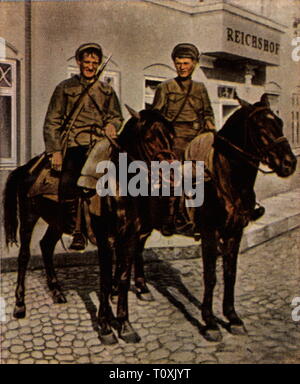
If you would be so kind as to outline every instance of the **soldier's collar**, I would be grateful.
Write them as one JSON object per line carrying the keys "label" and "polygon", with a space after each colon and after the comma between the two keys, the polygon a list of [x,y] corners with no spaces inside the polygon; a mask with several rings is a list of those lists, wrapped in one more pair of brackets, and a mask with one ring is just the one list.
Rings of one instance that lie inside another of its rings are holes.
{"label": "soldier's collar", "polygon": [[181,77],[177,76],[175,79],[179,82],[184,83],[190,81],[188,80],[192,80],[191,74],[189,77]]}
{"label": "soldier's collar", "polygon": [[80,84],[84,85],[82,86],[87,86],[96,80],[95,79],[94,77],[92,80],[88,80],[81,75],[78,75],[79,77]]}

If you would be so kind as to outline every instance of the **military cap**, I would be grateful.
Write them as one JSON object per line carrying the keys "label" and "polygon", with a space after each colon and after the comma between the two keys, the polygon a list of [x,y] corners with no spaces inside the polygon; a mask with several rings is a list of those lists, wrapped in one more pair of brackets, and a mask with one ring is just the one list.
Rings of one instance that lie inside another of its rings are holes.
{"label": "military cap", "polygon": [[76,51],[75,56],[76,59],[78,60],[83,53],[88,50],[98,51],[97,52],[98,54],[101,62],[103,54],[102,51],[102,49],[100,45],[96,43],[85,43],[81,45],[80,45]]}
{"label": "military cap", "polygon": [[174,61],[176,57],[179,58],[191,58],[197,61],[199,61],[200,57],[200,54],[198,49],[195,45],[188,43],[180,43],[175,46],[172,52],[171,56],[173,60]]}

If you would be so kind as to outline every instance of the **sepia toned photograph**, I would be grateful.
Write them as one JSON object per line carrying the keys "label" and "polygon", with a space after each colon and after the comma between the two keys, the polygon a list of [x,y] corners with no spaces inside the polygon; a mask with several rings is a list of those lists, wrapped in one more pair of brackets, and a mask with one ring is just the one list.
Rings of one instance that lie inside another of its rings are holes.
{"label": "sepia toned photograph", "polygon": [[194,381],[194,370],[201,365],[300,364],[300,182],[299,171],[300,135],[300,0],[0,0],[0,251],[0,363],[5,365],[60,364],[100,365],[107,381],[122,379],[145,382],[149,380]]}

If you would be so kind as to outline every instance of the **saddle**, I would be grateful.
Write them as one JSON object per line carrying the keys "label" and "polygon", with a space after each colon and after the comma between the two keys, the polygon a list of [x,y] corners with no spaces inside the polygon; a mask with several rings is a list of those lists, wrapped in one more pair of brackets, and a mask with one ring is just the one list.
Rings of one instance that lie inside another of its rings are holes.
{"label": "saddle", "polygon": [[50,162],[46,162],[39,172],[37,177],[35,181],[29,190],[27,194],[29,198],[37,196],[42,195],[57,202],[59,201],[58,199],[59,177],[59,173],[55,172],[51,169]]}
{"label": "saddle", "polygon": [[[33,198],[39,196],[49,199],[59,204],[59,193],[60,173],[52,170],[49,161],[41,161],[41,156],[37,162],[41,162],[33,166],[29,172],[37,175],[35,181],[28,191],[27,196],[29,198]],[[99,196],[95,195],[88,198],[84,196],[80,198],[78,207],[74,213],[74,219],[76,227],[80,226],[83,221],[85,224],[84,230],[92,244],[96,244],[96,240],[92,228],[90,214],[101,216],[101,202]]]}

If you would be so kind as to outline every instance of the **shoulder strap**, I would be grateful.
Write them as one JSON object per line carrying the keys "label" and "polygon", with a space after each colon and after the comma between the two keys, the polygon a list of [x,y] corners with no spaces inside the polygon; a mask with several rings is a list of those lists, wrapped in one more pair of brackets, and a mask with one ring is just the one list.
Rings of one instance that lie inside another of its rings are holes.
{"label": "shoulder strap", "polygon": [[[172,121],[170,122],[175,123],[177,119],[182,111],[187,102],[191,91],[192,85],[192,80],[189,85],[189,87],[186,94],[184,99],[178,111],[175,116],[172,120]],[[175,79],[175,80],[178,84],[181,89],[183,89],[182,85],[181,85],[177,79]]]}

